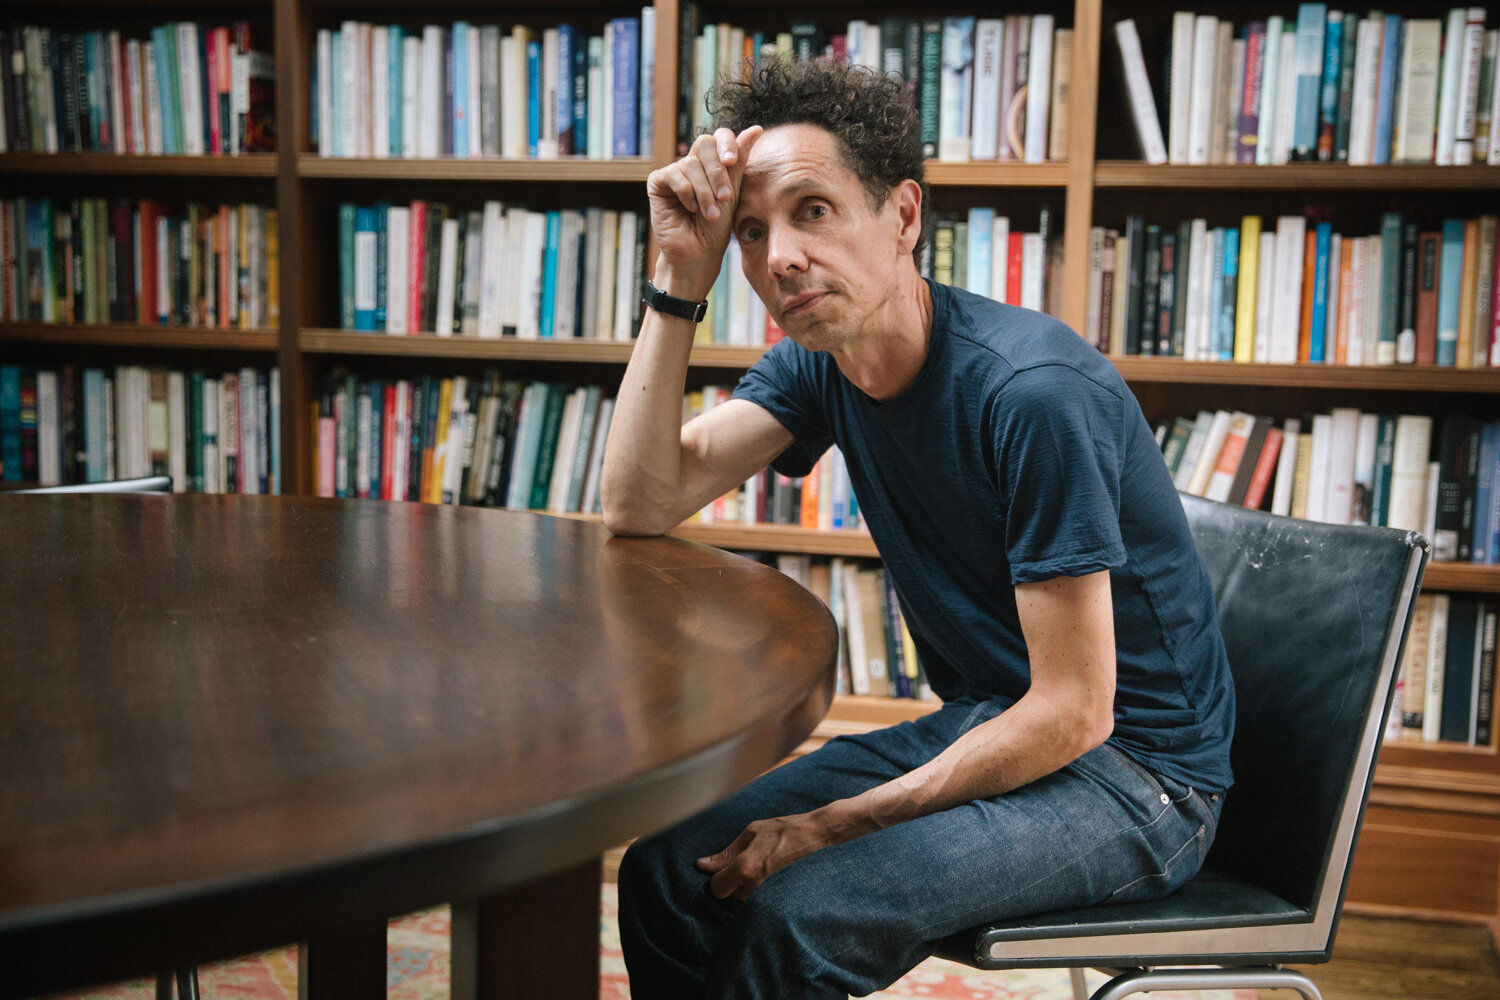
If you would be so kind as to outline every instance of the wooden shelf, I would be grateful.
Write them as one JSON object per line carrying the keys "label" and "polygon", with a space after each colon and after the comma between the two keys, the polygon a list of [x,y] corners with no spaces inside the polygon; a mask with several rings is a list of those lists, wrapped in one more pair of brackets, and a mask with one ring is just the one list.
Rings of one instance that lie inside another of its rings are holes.
{"label": "wooden shelf", "polygon": [[1422,586],[1426,589],[1438,591],[1455,591],[1475,593],[1500,594],[1500,566],[1451,562],[1430,562],[1426,568]]}
{"label": "wooden shelf", "polygon": [[216,178],[238,177],[257,178],[274,178],[278,171],[276,154],[260,153],[232,156],[150,156],[103,153],[6,153],[0,156],[0,175],[13,176],[56,174],[147,177],[170,177],[193,176]]}
{"label": "wooden shelf", "polygon": [[1152,165],[1137,161],[1101,161],[1095,166],[1094,181],[1097,188],[1154,188],[1219,190],[1295,190],[1299,189],[1333,191],[1370,190],[1500,190],[1500,168],[1490,166],[1436,167],[1415,165],[1352,166],[1332,163],[1309,163],[1274,166],[1228,165],[1206,166]]}
{"label": "wooden shelf", "polygon": [[[358,333],[338,330],[313,328],[300,331],[298,342],[301,352],[312,354],[445,358],[499,359],[593,363],[626,364],[633,350],[634,342],[577,338],[553,338],[523,339],[512,336],[485,338],[469,335],[443,337],[432,334],[396,335],[374,332]],[[737,347],[725,345],[698,345],[693,348],[691,363],[693,367],[741,370],[752,364],[764,351],[764,347]]]}
{"label": "wooden shelf", "polygon": [[595,160],[574,157],[551,160],[520,160],[491,157],[470,159],[336,158],[302,153],[296,162],[299,176],[310,179],[404,181],[414,180],[458,182],[462,181],[635,183],[643,184],[653,167],[650,161],[642,158]]}
{"label": "wooden shelf", "polygon": [[235,330],[186,326],[166,326],[131,324],[79,325],[36,323],[0,323],[0,342],[150,348],[276,351],[278,336],[275,330]]}
{"label": "wooden shelf", "polygon": [[962,163],[946,163],[929,159],[925,171],[929,185],[936,186],[1028,187],[1066,187],[1070,168],[1066,162],[1052,162],[1036,164],[973,161]]}
{"label": "wooden shelf", "polygon": [[1127,382],[1196,385],[1264,386],[1303,389],[1363,390],[1481,393],[1500,393],[1500,368],[1478,369],[1451,368],[1428,365],[1350,366],[1299,364],[1269,364],[1189,361],[1177,358],[1153,357],[1116,357],[1111,359]]}

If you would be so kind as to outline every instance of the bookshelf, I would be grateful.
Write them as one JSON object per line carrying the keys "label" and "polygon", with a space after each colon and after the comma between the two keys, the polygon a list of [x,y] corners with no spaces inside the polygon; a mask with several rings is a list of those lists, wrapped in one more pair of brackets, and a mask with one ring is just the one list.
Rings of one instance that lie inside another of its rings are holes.
{"label": "bookshelf", "polygon": [[[647,155],[610,160],[332,158],[315,152],[310,111],[312,53],[317,33],[355,17],[416,27],[435,20],[546,26],[570,17],[593,27],[640,8],[627,2],[592,2],[543,8],[525,4],[389,0],[373,6],[348,0],[238,0],[226,6],[152,0],[21,0],[10,21],[138,31],[172,18],[251,19],[268,28],[276,66],[277,151],[231,156],[149,156],[94,153],[0,153],[0,194],[151,196],[159,190],[202,201],[253,200],[276,207],[280,219],[279,324],[251,331],[124,324],[0,323],[0,361],[31,364],[75,361],[202,366],[276,365],[281,372],[282,491],[310,495],[315,487],[311,409],[318,379],[339,367],[401,374],[477,373],[491,365],[519,378],[543,377],[613,387],[631,353],[628,341],[370,335],[339,328],[337,205],[434,197],[471,210],[493,197],[556,208],[589,205],[641,209],[645,175],[676,155],[679,0],[656,3],[653,127]],[[1463,214],[1500,211],[1500,167],[1352,166],[1333,164],[1153,166],[1138,160],[1116,67],[1112,25],[1125,16],[1139,24],[1148,67],[1161,67],[1174,5],[1137,0],[1036,1],[1008,5],[1010,13],[1046,11],[1074,32],[1066,161],[1035,162],[930,163],[935,208],[952,211],[975,203],[1004,208],[1030,226],[1039,203],[1051,205],[1062,242],[1060,317],[1077,329],[1085,324],[1089,228],[1119,223],[1127,213],[1180,219],[1201,213],[1225,222],[1247,212],[1299,211],[1308,204],[1331,205],[1336,217],[1369,223],[1385,205]],[[1350,896],[1351,906],[1484,922],[1500,934],[1500,754],[1495,747],[1390,744],[1383,753]],[[1500,414],[1500,369],[1239,364],[1152,357],[1114,359],[1153,422],[1212,406],[1288,416],[1338,405],[1390,412]],[[689,523],[677,535],[733,549],[873,559],[878,553],[864,532]],[[841,697],[820,731],[822,737],[910,717],[926,710],[921,704]],[[780,31],[804,9],[783,0],[734,3],[701,3],[702,17]],[[689,381],[729,383],[759,356],[761,348],[698,344],[693,352]],[[1438,563],[1428,569],[1428,589],[1500,596],[1500,567]],[[1238,22],[1268,13],[1272,4],[1236,2],[1216,11]],[[871,13],[867,5],[835,4],[821,16],[828,26]]]}

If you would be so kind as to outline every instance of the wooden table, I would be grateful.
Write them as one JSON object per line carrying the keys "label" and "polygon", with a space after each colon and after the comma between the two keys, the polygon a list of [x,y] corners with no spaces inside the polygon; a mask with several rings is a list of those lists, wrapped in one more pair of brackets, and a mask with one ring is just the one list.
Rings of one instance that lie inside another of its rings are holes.
{"label": "wooden table", "polygon": [[455,900],[454,995],[586,996],[598,993],[598,860],[606,848],[665,827],[718,800],[796,747],[829,706],[837,634],[820,602],[774,570],[689,541],[611,538],[599,524],[514,512],[369,501],[153,495],[0,496],[0,997],[26,997],[302,941],[303,995],[384,996],[387,918]]}

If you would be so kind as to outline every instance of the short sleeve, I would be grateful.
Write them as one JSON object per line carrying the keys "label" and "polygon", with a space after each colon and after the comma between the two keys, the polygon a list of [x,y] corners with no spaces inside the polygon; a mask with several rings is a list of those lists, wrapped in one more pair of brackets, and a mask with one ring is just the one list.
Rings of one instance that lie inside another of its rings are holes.
{"label": "short sleeve", "polygon": [[1018,371],[1002,388],[994,419],[995,465],[1006,504],[1007,550],[1013,584],[1032,582],[1063,576],[1077,576],[1125,565],[1126,554],[1119,522],[1121,469],[1124,455],[1125,407],[1117,392],[1062,364]]}
{"label": "short sleeve", "polygon": [[776,472],[793,477],[808,475],[818,459],[833,442],[818,386],[819,380],[818,365],[813,355],[785,338],[767,351],[742,377],[732,394],[732,398],[748,400],[769,411],[796,439],[771,465]]}

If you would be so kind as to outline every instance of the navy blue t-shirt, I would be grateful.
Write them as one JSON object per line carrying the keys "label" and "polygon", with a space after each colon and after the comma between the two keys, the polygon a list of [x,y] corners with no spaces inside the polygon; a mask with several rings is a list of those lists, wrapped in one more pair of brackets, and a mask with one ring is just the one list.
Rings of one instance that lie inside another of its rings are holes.
{"label": "navy blue t-shirt", "polygon": [[1194,548],[1178,495],[1139,405],[1112,364],[1064,324],[1050,317],[931,282],[933,321],[928,353],[914,383],[899,397],[878,404],[845,378],[829,355],[782,340],[751,368],[733,393],[772,413],[797,439],[772,465],[784,475],[803,476],[831,444],[841,447],[859,507],[886,565],[934,692],[947,701],[965,697],[1017,700],[1029,687],[1029,661],[1016,609],[1014,584],[1109,570],[1112,585],[1117,665],[1113,745],[1150,769],[1201,790],[1222,791],[1231,784],[1229,750],[1234,718],[1233,688],[1207,573]]}

